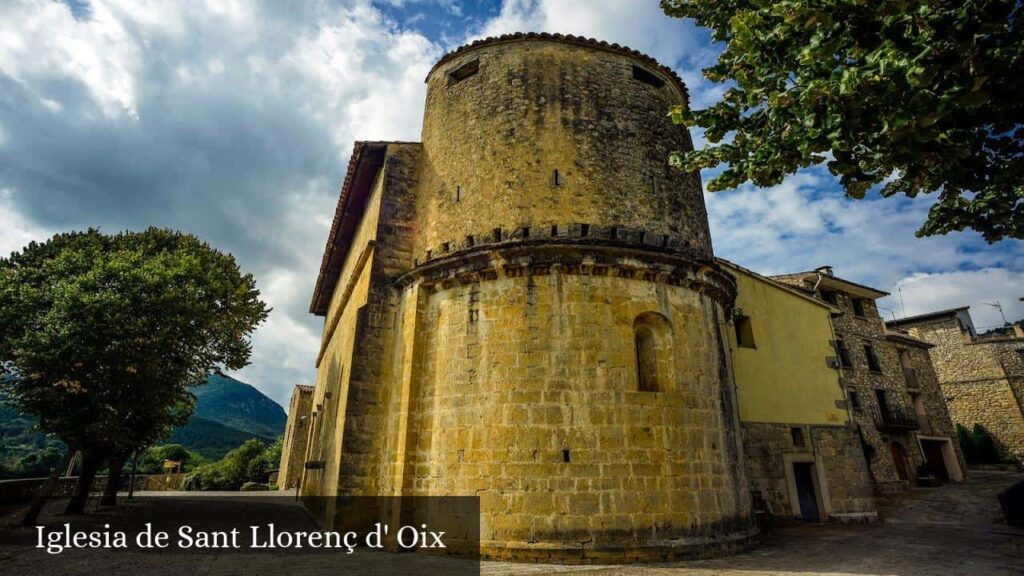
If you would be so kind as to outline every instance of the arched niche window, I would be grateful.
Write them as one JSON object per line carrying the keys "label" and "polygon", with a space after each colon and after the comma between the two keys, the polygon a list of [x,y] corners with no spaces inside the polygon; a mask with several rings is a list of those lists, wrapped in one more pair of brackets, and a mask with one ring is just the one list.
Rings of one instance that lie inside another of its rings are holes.
{"label": "arched niche window", "polygon": [[636,360],[637,390],[643,392],[663,392],[669,389],[674,376],[671,324],[663,315],[653,312],[646,312],[637,316],[634,322],[634,341]]}

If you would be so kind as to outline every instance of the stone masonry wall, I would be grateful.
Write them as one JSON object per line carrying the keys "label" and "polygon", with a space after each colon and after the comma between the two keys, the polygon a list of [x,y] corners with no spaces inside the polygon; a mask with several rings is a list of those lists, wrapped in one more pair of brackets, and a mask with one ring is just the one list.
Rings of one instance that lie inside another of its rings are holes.
{"label": "stone masonry wall", "polygon": [[961,473],[966,472],[966,462],[956,436],[954,424],[941,386],[936,375],[928,348],[902,345],[893,343],[897,350],[904,350],[908,353],[917,383],[917,387],[910,390],[912,397],[920,397],[925,411],[917,414],[921,427],[918,436],[936,437],[949,439],[957,460]]}
{"label": "stone masonry wall", "polygon": [[282,490],[294,489],[301,478],[309,436],[310,426],[309,416],[312,409],[313,392],[311,388],[302,386],[295,386],[289,404],[287,421],[282,446],[282,451],[278,476],[278,487]]}
{"label": "stone masonry wall", "polygon": [[[874,492],[862,449],[855,430],[846,426],[812,426],[808,425],[744,422],[742,426],[746,466],[752,492],[760,492],[771,514],[784,518],[799,516],[792,506],[787,470],[786,455],[812,457],[824,472],[824,480],[829,499],[825,504],[825,514],[835,520],[844,521],[871,520],[877,518],[874,502]],[[792,427],[804,430],[805,446],[797,446],[793,442]]]}
{"label": "stone masonry wall", "polygon": [[[529,228],[531,233],[574,223],[644,230],[664,241],[680,242],[704,259],[711,257],[710,238],[699,176],[669,167],[667,160],[671,152],[692,149],[689,132],[674,125],[666,114],[670,106],[686,101],[672,81],[658,87],[634,78],[634,65],[659,77],[660,70],[627,55],[556,42],[495,43],[459,55],[435,69],[428,78],[422,138],[425,154],[418,211],[423,225],[415,252],[422,259],[428,249],[436,253],[444,244],[462,245],[468,235],[489,235],[497,227],[509,230]],[[479,72],[453,84],[450,73],[476,60]]]}
{"label": "stone masonry wall", "polygon": [[910,332],[935,345],[930,352],[952,421],[970,430],[976,423],[982,425],[989,431],[999,448],[1019,463],[1024,465],[1024,358],[1019,351],[1024,350],[1024,340],[1010,337],[987,340],[972,340],[970,334],[962,330],[955,318],[941,318],[934,321],[912,326]]}
{"label": "stone masonry wall", "polygon": [[[416,345],[421,351],[413,369],[416,393],[408,409],[414,438],[405,451],[406,484],[413,494],[475,494],[480,496],[483,545],[487,556],[555,558],[576,554],[597,558],[604,547],[645,547],[649,540],[665,542],[682,538],[721,539],[750,528],[750,509],[736,429],[734,392],[722,383],[719,337],[722,310],[707,298],[685,289],[635,279],[555,273],[501,278],[438,290],[424,299]],[[665,317],[672,331],[662,350],[669,364],[658,392],[638,392],[634,321],[647,312]]]}

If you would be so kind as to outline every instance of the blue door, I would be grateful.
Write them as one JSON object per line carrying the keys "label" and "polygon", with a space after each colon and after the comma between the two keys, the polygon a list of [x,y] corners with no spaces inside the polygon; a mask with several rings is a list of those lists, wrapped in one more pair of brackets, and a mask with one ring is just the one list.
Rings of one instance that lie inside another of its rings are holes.
{"label": "blue door", "polygon": [[813,477],[813,463],[794,463],[793,465],[800,511],[800,516],[802,520],[809,522],[818,522],[820,519]]}

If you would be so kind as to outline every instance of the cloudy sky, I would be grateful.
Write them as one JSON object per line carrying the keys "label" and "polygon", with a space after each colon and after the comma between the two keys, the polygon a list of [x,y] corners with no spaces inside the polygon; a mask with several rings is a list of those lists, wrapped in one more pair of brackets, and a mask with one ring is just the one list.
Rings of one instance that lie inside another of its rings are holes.
{"label": "cloudy sky", "polygon": [[[717,52],[706,32],[660,14],[656,0],[389,0],[281,1],[210,0],[203,2],[116,0],[3,0],[0,4],[0,255],[59,231],[98,226],[109,232],[153,226],[173,227],[203,236],[218,248],[235,253],[245,270],[252,272],[274,312],[256,334],[253,364],[238,374],[284,405],[293,384],[312,381],[322,319],[306,312],[345,166],[355,139],[418,140],[426,71],[441,54],[471,39],[510,31],[545,31],[586,35],[634,47],[675,68],[689,85],[696,107],[715,101],[721,89],[702,80],[699,70],[713,61]],[[1001,302],[1010,321],[1024,316],[1024,243],[1010,240],[989,247],[973,232],[919,240],[912,235],[927,213],[930,198],[845,200],[827,171],[811,168],[766,191],[748,187],[707,196],[716,253],[764,273],[779,273],[832,264],[839,275],[898,294],[883,302],[896,317],[969,304],[977,326],[1000,324],[999,311],[983,302]]]}

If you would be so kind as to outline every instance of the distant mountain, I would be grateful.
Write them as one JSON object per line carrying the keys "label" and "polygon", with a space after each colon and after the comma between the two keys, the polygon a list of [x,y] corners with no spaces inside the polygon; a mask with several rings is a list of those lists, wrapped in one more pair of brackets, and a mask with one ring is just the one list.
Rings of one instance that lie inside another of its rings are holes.
{"label": "distant mountain", "polygon": [[250,385],[220,374],[212,374],[209,378],[207,384],[192,390],[198,399],[193,418],[203,419],[258,436],[273,439],[284,432],[286,421],[286,413],[281,406]]}
{"label": "distant mountain", "polygon": [[4,398],[0,394],[0,479],[8,478],[40,476],[46,474],[51,467],[57,465],[64,450],[64,445],[58,440],[34,429],[35,419],[24,415],[4,403]]}
{"label": "distant mountain", "polygon": [[[212,460],[218,460],[227,452],[251,438],[257,438],[269,444],[284,432],[286,413],[282,407],[250,385],[221,374],[212,374],[205,385],[193,389],[197,401],[194,414],[186,425],[174,429],[169,438],[161,443],[178,443]],[[18,413],[5,404],[0,397],[0,478],[39,475],[53,465],[50,460],[59,461],[63,446],[60,442],[32,429],[35,419]]]}
{"label": "distant mountain", "polygon": [[192,390],[197,399],[194,413],[187,424],[174,429],[166,443],[176,443],[196,452],[211,460],[218,460],[227,452],[251,438],[256,438],[270,444],[285,430],[286,414],[282,407],[250,385],[224,375],[215,373],[210,375],[206,384]]}

